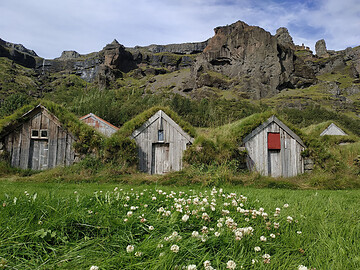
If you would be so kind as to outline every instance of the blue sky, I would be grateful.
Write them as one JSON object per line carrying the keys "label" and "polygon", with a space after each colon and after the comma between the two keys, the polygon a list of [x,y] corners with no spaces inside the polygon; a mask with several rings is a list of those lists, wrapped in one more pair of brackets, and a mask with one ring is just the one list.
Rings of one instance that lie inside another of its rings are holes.
{"label": "blue sky", "polygon": [[5,0],[0,2],[0,38],[15,43],[20,43],[28,48],[36,51],[39,56],[47,58],[54,58],[59,56],[63,50],[75,50],[82,54],[100,50],[108,43],[115,39],[125,46],[132,47],[137,45],[164,44],[203,41],[213,36],[215,27],[230,24],[240,20],[250,25],[260,26],[274,35],[279,27],[287,27],[296,44],[305,44],[313,49],[316,41],[320,39],[325,39],[328,49],[339,50],[360,45],[360,5],[359,0],[225,0],[136,0],[129,1],[117,0]]}

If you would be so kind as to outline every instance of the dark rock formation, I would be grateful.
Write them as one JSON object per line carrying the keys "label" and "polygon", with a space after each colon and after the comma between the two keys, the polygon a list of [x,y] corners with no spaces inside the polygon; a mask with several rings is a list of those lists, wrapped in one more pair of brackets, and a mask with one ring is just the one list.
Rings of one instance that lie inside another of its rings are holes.
{"label": "dark rock formation", "polygon": [[147,50],[152,53],[161,53],[166,52],[178,54],[192,54],[199,53],[203,51],[207,45],[208,41],[203,41],[205,42],[189,43],[176,44],[162,45],[157,45],[153,44],[148,46],[141,47],[136,45],[135,49],[143,49]]}
{"label": "dark rock formation", "polygon": [[327,50],[325,41],[326,40],[322,39],[318,41],[317,41],[315,45],[315,50],[316,54],[318,57],[322,57],[324,58],[329,57],[329,54]]}
{"label": "dark rock formation", "polygon": [[16,63],[28,68],[34,68],[36,65],[36,60],[37,56],[35,52],[24,47],[24,46],[20,44],[16,44],[4,41],[5,40],[0,39],[0,57],[6,57],[12,60]]}
{"label": "dark rock formation", "polygon": [[296,58],[293,49],[287,45],[290,39],[286,35],[287,31],[281,30],[280,36],[285,37],[280,45],[278,39],[260,27],[250,26],[243,22],[239,21],[231,25],[223,27],[214,28],[215,34],[209,41],[207,46],[202,53],[196,59],[193,69],[194,87],[199,88],[208,84],[203,81],[203,73],[208,71],[214,71],[229,77],[237,84],[239,91],[251,93],[251,97],[257,99],[274,95],[285,88],[305,87],[312,84],[316,81],[313,71],[305,65],[299,59],[295,65]]}
{"label": "dark rock formation", "polygon": [[281,28],[277,29],[275,37],[277,38],[279,44],[284,46],[289,47],[293,49],[295,49],[295,45],[292,38],[289,33],[287,28],[283,27],[279,27]]}
{"label": "dark rock formation", "polygon": [[78,52],[74,51],[63,51],[59,59],[62,60],[77,58],[81,56]]}

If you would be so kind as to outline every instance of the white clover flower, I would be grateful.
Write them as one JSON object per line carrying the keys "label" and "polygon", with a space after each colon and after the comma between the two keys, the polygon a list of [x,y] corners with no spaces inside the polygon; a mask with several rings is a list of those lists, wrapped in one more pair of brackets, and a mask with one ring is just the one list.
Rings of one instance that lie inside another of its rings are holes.
{"label": "white clover flower", "polygon": [[256,259],[252,259],[252,264],[258,263],[258,260]]}
{"label": "white clover flower", "polygon": [[211,262],[208,260],[206,260],[203,264],[205,268],[211,266]]}
{"label": "white clover flower", "polygon": [[163,248],[163,244],[159,243],[157,246],[157,248]]}
{"label": "white clover flower", "polygon": [[154,197],[152,197],[152,200],[155,201],[157,199],[154,195]]}
{"label": "white clover flower", "polygon": [[149,226],[149,230],[154,230],[154,227],[153,226]]}
{"label": "white clover flower", "polygon": [[127,222],[129,220],[126,218],[125,217],[124,222]]}
{"label": "white clover flower", "polygon": [[259,246],[255,246],[257,247],[254,247],[254,250],[257,252],[261,251],[261,248]]}
{"label": "white clover flower", "polygon": [[287,208],[289,207],[289,204],[285,203],[287,204],[283,204],[285,205],[282,207]]}
{"label": "white clover flower", "polygon": [[187,222],[189,218],[189,217],[190,216],[185,214],[182,218],[183,223],[184,222]]}
{"label": "white clover flower", "polygon": [[135,256],[137,257],[141,257],[142,256],[142,252],[137,251],[136,253],[135,251]]}
{"label": "white clover flower", "polygon": [[275,229],[278,229],[279,227],[279,223],[274,222],[273,224]]}
{"label": "white clover flower", "polygon": [[265,236],[261,236],[260,239],[260,241],[265,242],[267,241],[267,238]]}
{"label": "white clover flower", "polygon": [[164,251],[163,253],[162,251],[159,255],[159,257],[161,257],[165,255]]}
{"label": "white clover flower", "polygon": [[271,256],[269,254],[265,254],[261,257],[265,259],[270,259]]}
{"label": "white clover flower", "polygon": [[236,263],[234,261],[230,260],[227,262],[227,264],[226,268],[231,269],[231,270],[236,268]]}
{"label": "white clover flower", "polygon": [[222,226],[223,228],[223,224],[221,223],[217,223],[217,227],[221,228]]}
{"label": "white clover flower", "polygon": [[100,268],[97,266],[92,266],[91,265],[90,270],[98,270]]}
{"label": "white clover flower", "polygon": [[192,233],[192,237],[196,238],[199,237],[199,232],[197,231],[193,231]]}
{"label": "white clover flower", "polygon": [[126,251],[129,253],[133,252],[134,250],[134,246],[133,245],[129,245],[126,247]]}
{"label": "white clover flower", "polygon": [[297,231],[297,234],[301,235],[299,234],[303,233],[301,231]]}
{"label": "white clover flower", "polygon": [[307,267],[303,265],[299,265],[298,268],[298,270],[308,270],[308,268]]}
{"label": "white clover flower", "polygon": [[292,223],[293,219],[291,216],[288,216],[287,218],[287,222]]}
{"label": "white clover flower", "polygon": [[197,269],[196,265],[192,264],[193,265],[188,265],[187,268],[187,270],[196,270]]}
{"label": "white clover flower", "polygon": [[128,217],[130,217],[134,214],[133,213],[132,211],[128,211],[127,214]]}
{"label": "white clover flower", "polygon": [[170,248],[171,251],[175,253],[178,253],[179,251],[179,246],[177,245],[172,245]]}
{"label": "white clover flower", "polygon": [[220,232],[216,232],[213,234],[217,237],[221,236],[220,235]]}
{"label": "white clover flower", "polygon": [[276,237],[275,234],[270,234],[271,239],[272,238],[275,238]]}

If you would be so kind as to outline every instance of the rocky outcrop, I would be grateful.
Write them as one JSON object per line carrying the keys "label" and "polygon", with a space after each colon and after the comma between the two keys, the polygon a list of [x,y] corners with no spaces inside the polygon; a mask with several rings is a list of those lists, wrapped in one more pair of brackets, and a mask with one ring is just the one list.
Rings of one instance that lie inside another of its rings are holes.
{"label": "rocky outcrop", "polygon": [[207,45],[208,41],[203,41],[205,42],[187,43],[177,44],[161,45],[157,45],[153,44],[148,46],[140,47],[142,46],[136,46],[135,49],[142,49],[147,50],[152,53],[160,53],[167,52],[177,54],[194,54],[199,53],[203,51]]}
{"label": "rocky outcrop", "polygon": [[293,49],[295,49],[295,45],[292,38],[289,33],[287,28],[283,27],[279,27],[281,28],[277,29],[275,37],[277,38],[279,44],[284,46],[289,47]]}
{"label": "rocky outcrop", "polygon": [[284,29],[280,30],[278,36],[281,41],[279,42],[277,37],[273,36],[262,28],[248,25],[241,20],[228,26],[214,28],[215,34],[209,41],[207,46],[202,53],[197,58],[192,70],[194,82],[194,88],[200,88],[205,85],[203,79],[203,74],[209,70],[225,75],[233,80],[232,87],[236,87],[239,91],[251,93],[251,97],[257,99],[272,96],[285,88],[307,87],[316,81],[313,71],[309,68],[299,59],[295,62],[296,58],[293,50],[289,44],[291,40],[287,35]]}
{"label": "rocky outcrop", "polygon": [[6,57],[12,60],[16,63],[28,68],[35,68],[37,56],[35,52],[24,47],[24,46],[20,44],[16,44],[4,41],[5,40],[0,39],[0,57]]}
{"label": "rocky outcrop", "polygon": [[325,58],[329,57],[329,54],[327,50],[325,40],[323,39],[319,40],[318,40],[315,45],[315,51],[317,56],[320,57]]}
{"label": "rocky outcrop", "polygon": [[65,60],[69,59],[78,58],[81,56],[78,52],[74,51],[63,51],[59,59],[61,60]]}

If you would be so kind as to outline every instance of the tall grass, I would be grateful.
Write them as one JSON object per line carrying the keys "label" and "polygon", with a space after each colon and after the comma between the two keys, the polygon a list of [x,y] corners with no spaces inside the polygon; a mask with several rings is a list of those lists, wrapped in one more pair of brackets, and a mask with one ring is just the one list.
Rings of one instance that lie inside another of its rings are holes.
{"label": "tall grass", "polygon": [[[1,181],[0,201],[2,205],[0,211],[0,264],[5,269],[88,269],[95,264],[101,269],[172,269],[186,267],[193,264],[199,269],[204,269],[203,264],[207,259],[215,269],[225,269],[227,261],[232,260],[237,264],[237,270],[242,266],[246,269],[297,269],[299,265],[321,269],[360,269],[359,247],[356,243],[360,235],[359,191],[296,191],[225,187],[221,189],[206,189],[195,186],[191,187],[175,188],[156,186],[115,186],[115,184],[87,184],[25,183]],[[244,235],[237,241],[233,230],[228,228],[225,221],[229,217],[233,218],[237,228],[245,228],[251,226],[254,230],[252,235]],[[264,263],[263,254],[270,254],[270,263]],[[170,250],[172,245],[179,245],[179,252],[175,253]],[[274,217],[275,207],[281,208],[279,217]],[[134,245],[134,251],[128,253],[126,249],[130,245]],[[193,231],[198,231],[201,237],[192,237]],[[167,217],[160,208],[172,212]],[[274,228],[274,221],[280,224],[279,230]],[[203,213],[208,213],[210,220],[206,220]],[[186,221],[182,221],[185,214],[190,218]],[[261,235],[268,239],[264,242],[260,240]],[[203,226],[207,227],[207,232],[202,232]],[[262,251],[253,250],[257,245]],[[264,212],[268,213],[268,218],[264,219]],[[293,220],[290,224],[288,216],[292,216]],[[252,212],[243,212],[238,207]],[[216,237],[214,232],[219,232],[220,236]],[[252,259],[259,261],[252,264]],[[270,237],[273,232],[276,238]],[[252,218],[255,212],[257,218]]]}

